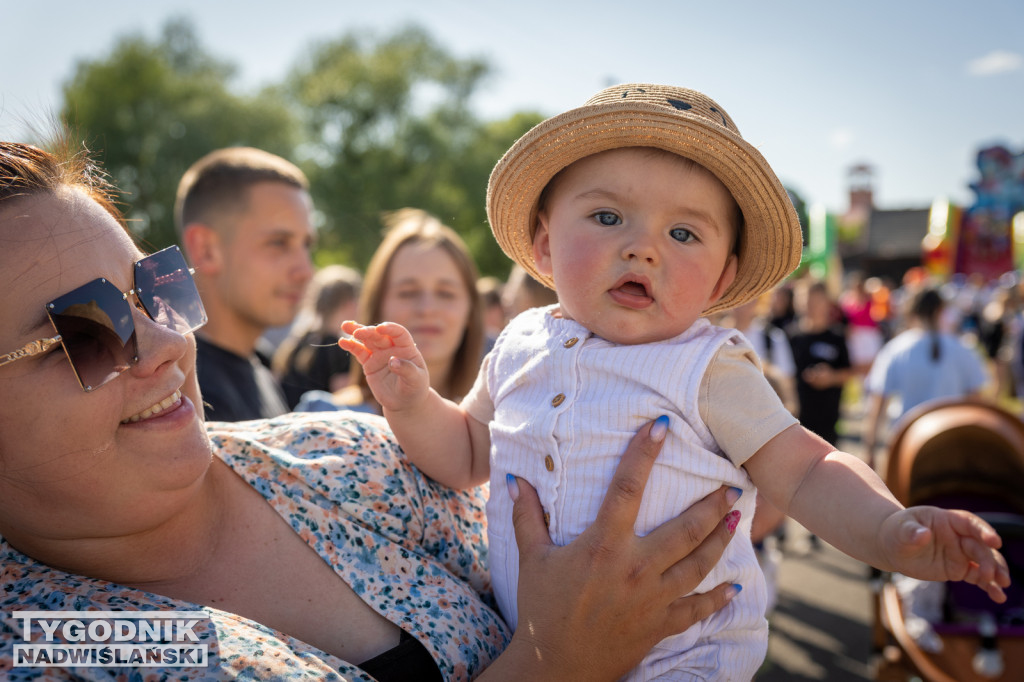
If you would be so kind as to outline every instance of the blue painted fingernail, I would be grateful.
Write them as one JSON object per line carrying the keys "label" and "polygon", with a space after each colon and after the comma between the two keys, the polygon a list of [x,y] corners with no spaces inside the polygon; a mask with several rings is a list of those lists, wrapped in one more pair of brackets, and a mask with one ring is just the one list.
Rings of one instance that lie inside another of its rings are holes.
{"label": "blue painted fingernail", "polygon": [[667,434],[669,423],[669,417],[666,415],[662,415],[656,419],[650,431],[650,437],[653,442],[662,442]]}
{"label": "blue painted fingernail", "polygon": [[727,502],[731,505],[735,503],[739,499],[743,493],[742,489],[738,487],[731,487],[726,491],[726,496]]}
{"label": "blue painted fingernail", "polygon": [[741,584],[735,584],[728,586],[726,594],[728,600],[731,600],[742,591],[743,588]]}
{"label": "blue painted fingernail", "polygon": [[513,474],[509,473],[506,476],[506,482],[508,493],[513,502],[517,500],[520,493],[517,479]]}

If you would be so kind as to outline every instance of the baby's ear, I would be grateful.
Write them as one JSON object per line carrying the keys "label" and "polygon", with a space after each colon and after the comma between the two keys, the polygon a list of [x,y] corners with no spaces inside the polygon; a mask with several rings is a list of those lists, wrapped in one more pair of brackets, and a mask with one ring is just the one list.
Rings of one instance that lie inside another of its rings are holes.
{"label": "baby's ear", "polygon": [[736,278],[738,266],[738,258],[735,254],[731,254],[728,259],[724,267],[721,275],[713,291],[708,304],[710,306],[717,302],[728,289]]}
{"label": "baby's ear", "polygon": [[542,275],[553,276],[551,260],[550,239],[548,224],[548,217],[545,211],[540,211],[538,214],[536,231],[533,238],[532,247],[535,264],[538,270]]}

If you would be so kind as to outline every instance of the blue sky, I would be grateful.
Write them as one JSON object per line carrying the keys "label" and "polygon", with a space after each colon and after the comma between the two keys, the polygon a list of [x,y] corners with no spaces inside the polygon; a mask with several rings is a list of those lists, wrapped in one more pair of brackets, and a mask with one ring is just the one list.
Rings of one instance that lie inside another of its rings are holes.
{"label": "blue sky", "polygon": [[618,82],[662,82],[700,89],[719,102],[786,183],[812,202],[840,212],[846,205],[847,170],[862,161],[875,167],[875,201],[882,208],[920,207],[941,196],[969,204],[973,196],[967,184],[976,178],[975,151],[997,142],[1024,153],[1024,3],[1019,0],[864,0],[846,3],[808,0],[705,2],[676,1],[438,0],[310,0],[231,2],[212,0],[117,0],[30,2],[0,1],[8,61],[0,76],[0,138],[16,139],[24,134],[22,122],[59,105],[60,85],[72,75],[77,60],[106,56],[118,36],[140,32],[154,39],[167,17],[191,17],[207,50],[239,66],[238,90],[248,90],[281,78],[313,43],[357,30],[384,34],[404,24],[419,23],[455,55],[486,57],[495,70],[474,101],[481,115],[498,118],[525,108],[551,115],[578,105],[606,85]]}

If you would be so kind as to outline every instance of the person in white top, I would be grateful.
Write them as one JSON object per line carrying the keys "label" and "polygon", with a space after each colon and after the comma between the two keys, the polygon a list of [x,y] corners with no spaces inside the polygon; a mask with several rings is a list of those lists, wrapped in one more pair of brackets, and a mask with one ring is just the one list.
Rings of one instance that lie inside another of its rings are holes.
{"label": "person in white top", "polygon": [[[525,312],[507,326],[488,355],[472,391],[459,405],[431,391],[425,365],[407,331],[392,322],[368,327],[345,321],[340,342],[361,364],[389,422],[411,461],[431,478],[453,487],[531,483],[539,493],[554,543],[567,543],[594,517],[625,440],[654,415],[667,437],[634,526],[639,535],[724,484],[741,494],[728,522],[739,531],[698,592],[729,582],[738,593],[725,609],[690,629],[656,644],[629,679],[751,680],[767,649],[764,584],[749,539],[756,485],[769,501],[829,542],[867,563],[936,580],[967,580],[983,587],[994,600],[1004,600],[1010,577],[994,530],[969,512],[902,507],[868,466],[800,427],[765,380],[755,355],[737,331],[711,325],[705,316],[740,304],[770,289],[798,265],[802,238],[794,209],[779,180],[718,104],[691,89],[646,84],[614,86],[599,93],[584,106],[542,122],[513,145],[492,172],[487,195],[488,218],[498,241],[511,258],[558,293],[558,304]],[[487,507],[492,583],[503,615],[513,628],[531,626],[516,620],[517,553],[508,496],[494,494]]]}
{"label": "person in white top", "polygon": [[938,289],[926,287],[914,295],[909,304],[907,313],[908,327],[885,345],[878,354],[865,381],[869,404],[864,433],[865,448],[873,460],[880,425],[884,422],[889,402],[894,397],[899,400],[898,409],[892,416],[894,422],[922,403],[941,398],[977,398],[990,379],[978,351],[968,347],[953,333],[941,330],[941,322],[946,305]]}
{"label": "person in white top", "polygon": [[796,395],[796,367],[792,349],[787,332],[771,323],[767,315],[760,313],[763,297],[757,297],[734,308],[721,321],[722,326],[732,327],[740,331],[760,361],[766,376],[787,409],[795,415],[799,414],[799,402]]}

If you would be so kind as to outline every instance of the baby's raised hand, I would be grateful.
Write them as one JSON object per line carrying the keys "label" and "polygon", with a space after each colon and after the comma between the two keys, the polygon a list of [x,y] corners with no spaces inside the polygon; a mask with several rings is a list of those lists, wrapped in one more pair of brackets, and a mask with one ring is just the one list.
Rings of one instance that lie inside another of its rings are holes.
{"label": "baby's raised hand", "polygon": [[893,514],[883,523],[882,536],[885,550],[894,570],[914,578],[938,581],[963,580],[984,589],[993,601],[1001,603],[1007,600],[1003,589],[1010,585],[1009,571],[1005,560],[998,550],[1002,541],[990,525],[974,514],[960,510],[949,510],[927,506],[916,506]]}
{"label": "baby's raised hand", "polygon": [[412,335],[402,325],[386,322],[373,326],[365,326],[353,321],[344,321],[340,329],[346,336],[339,337],[339,346],[350,353],[361,364],[369,386],[378,402],[389,410],[400,410],[408,408],[426,396],[430,386],[428,372],[424,361],[414,342]]}

